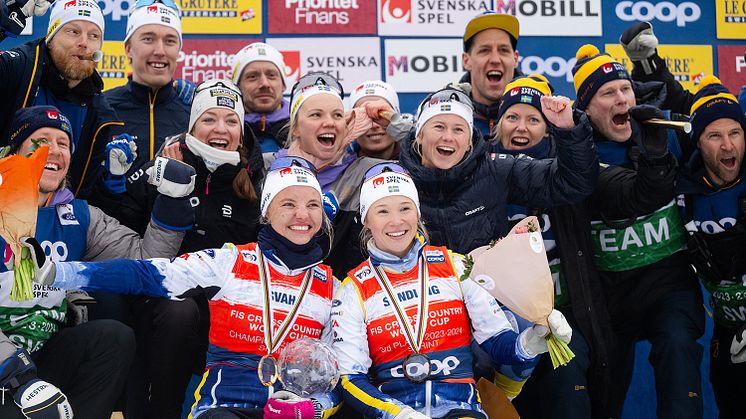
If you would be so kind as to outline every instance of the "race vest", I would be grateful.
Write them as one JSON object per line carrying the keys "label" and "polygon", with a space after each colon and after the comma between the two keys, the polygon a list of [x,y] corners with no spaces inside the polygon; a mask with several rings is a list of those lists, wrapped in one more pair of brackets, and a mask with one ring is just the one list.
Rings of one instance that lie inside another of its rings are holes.
{"label": "race vest", "polygon": [[681,219],[673,200],[650,215],[639,217],[628,227],[621,229],[616,229],[609,226],[602,221],[591,221],[591,233],[594,250],[594,261],[598,270],[605,271],[618,272],[631,270],[650,265],[676,253],[684,247],[685,241],[685,232],[682,225]]}
{"label": "race vest", "polygon": [[707,281],[703,281],[704,286],[711,294],[711,304],[715,321],[724,326],[730,328],[737,328],[746,323],[746,274],[741,283],[732,284],[716,284]]}
{"label": "race vest", "polygon": [[[14,344],[31,352],[38,350],[62,327],[66,320],[67,303],[65,299],[65,291],[60,289],[33,283],[33,298],[27,301],[14,301],[9,298],[13,282],[13,273],[0,264],[0,329]],[[87,231],[90,221],[89,205],[83,200],[73,200],[72,202],[54,207],[39,208],[35,236],[47,255],[54,261],[77,261],[82,259],[86,248]],[[9,250],[4,241],[0,238],[0,248]]]}

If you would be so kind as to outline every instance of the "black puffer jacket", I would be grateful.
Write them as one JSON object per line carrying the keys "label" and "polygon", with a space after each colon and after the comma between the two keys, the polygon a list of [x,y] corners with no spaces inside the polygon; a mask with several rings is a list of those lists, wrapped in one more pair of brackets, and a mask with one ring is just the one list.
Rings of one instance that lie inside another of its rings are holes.
{"label": "black puffer jacket", "polygon": [[466,253],[508,233],[508,219],[506,205],[512,203],[533,207],[552,207],[580,202],[593,191],[598,171],[598,162],[592,141],[592,130],[584,115],[580,124],[571,130],[558,129],[556,133],[557,159],[534,160],[525,156],[517,157],[499,154],[493,158],[489,152],[489,146],[478,131],[473,131],[473,151],[461,162],[450,170],[430,169],[422,166],[421,158],[412,151],[413,136],[404,142],[400,156],[402,165],[409,170],[419,191],[422,217],[430,233],[430,240],[433,245],[445,246],[459,253]]}
{"label": "black puffer jacket", "polygon": [[[232,188],[233,179],[240,170],[248,170],[245,166],[222,165],[213,172],[209,171],[201,158],[194,155],[185,145],[185,136],[180,139],[183,161],[195,168],[197,174],[195,188],[190,197],[192,205],[195,209],[195,222],[193,228],[187,232],[180,249],[180,253],[190,252],[210,248],[218,248],[227,242],[241,244],[256,241],[258,232],[260,213],[258,199],[253,203],[237,196]],[[153,165],[153,161],[149,161],[127,179],[127,192],[122,198],[118,220],[141,234],[147,224],[154,201],[158,194],[156,188],[147,182],[147,175],[143,172]],[[249,151],[248,159],[252,182],[259,197],[264,177],[261,153],[250,131],[244,138],[244,143]]]}

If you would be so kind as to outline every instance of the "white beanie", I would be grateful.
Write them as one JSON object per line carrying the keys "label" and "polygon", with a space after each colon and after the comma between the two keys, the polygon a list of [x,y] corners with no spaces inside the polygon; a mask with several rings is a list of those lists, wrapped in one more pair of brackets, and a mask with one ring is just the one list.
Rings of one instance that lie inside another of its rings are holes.
{"label": "white beanie", "polygon": [[293,92],[293,96],[291,97],[290,110],[290,118],[291,124],[301,105],[310,97],[320,94],[327,94],[336,97],[343,104],[341,93],[331,86],[320,84],[315,84],[304,87],[297,92]]}
{"label": "white beanie", "polygon": [[[376,201],[391,196],[403,196],[412,200],[417,208],[418,215],[421,215],[419,198],[417,189],[411,177],[407,174],[391,171],[385,171],[366,180],[362,185],[360,195],[360,207],[361,221],[364,222],[367,212]],[[380,164],[385,166],[385,163]]]}
{"label": "white beanie", "polygon": [[451,114],[459,116],[465,120],[469,127],[469,135],[471,139],[473,127],[473,110],[470,106],[455,99],[449,98],[442,94],[430,97],[425,99],[420,106],[416,123],[416,131],[415,136],[418,136],[422,128],[428,120],[438,115],[445,114]]}
{"label": "white beanie", "polygon": [[238,85],[243,70],[249,63],[257,61],[266,61],[274,64],[277,68],[282,78],[283,86],[287,87],[286,72],[286,68],[282,54],[275,48],[268,44],[260,42],[255,42],[244,47],[235,55],[232,76],[232,80],[234,84]]}
{"label": "white beanie", "polygon": [[80,20],[91,22],[98,26],[102,33],[102,39],[105,27],[103,14],[97,2],[92,0],[58,0],[53,4],[50,16],[46,40],[48,43],[58,30],[63,26],[71,21]]}
{"label": "white beanie", "polygon": [[231,81],[223,79],[213,79],[202,82],[197,88],[192,102],[188,132],[191,132],[196,122],[204,112],[213,108],[223,108],[231,110],[236,113],[239,119],[242,133],[244,125],[244,107],[240,91]]}
{"label": "white beanie", "polygon": [[360,99],[366,97],[379,97],[385,99],[392,107],[396,113],[400,112],[398,95],[393,86],[380,80],[369,80],[361,83],[356,87],[353,90],[350,95],[349,102],[353,108]]}
{"label": "white beanie", "polygon": [[277,169],[269,172],[266,177],[262,191],[262,198],[260,203],[261,215],[266,216],[270,204],[276,195],[286,188],[293,186],[304,186],[311,187],[318,192],[320,200],[322,193],[320,185],[316,177],[313,172],[303,167],[294,165]]}
{"label": "white beanie", "polygon": [[181,23],[179,10],[168,7],[160,3],[154,3],[154,4],[133,9],[129,16],[127,26],[124,42],[127,42],[134,33],[141,27],[145,25],[154,24],[160,25],[174,29],[178,33],[180,45],[183,45]]}

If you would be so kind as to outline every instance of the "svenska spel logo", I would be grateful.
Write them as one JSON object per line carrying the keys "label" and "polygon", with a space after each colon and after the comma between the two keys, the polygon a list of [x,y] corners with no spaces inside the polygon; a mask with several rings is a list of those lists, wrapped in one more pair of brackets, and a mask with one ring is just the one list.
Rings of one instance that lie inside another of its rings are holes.
{"label": "svenska spel logo", "polygon": [[382,23],[412,23],[412,9],[411,0],[383,0],[381,3],[381,7],[380,14]]}
{"label": "svenska spel logo", "polygon": [[283,60],[285,64],[285,75],[290,84],[294,83],[300,78],[301,68],[301,56],[300,51],[294,50],[290,50],[288,51],[280,51],[283,57]]}

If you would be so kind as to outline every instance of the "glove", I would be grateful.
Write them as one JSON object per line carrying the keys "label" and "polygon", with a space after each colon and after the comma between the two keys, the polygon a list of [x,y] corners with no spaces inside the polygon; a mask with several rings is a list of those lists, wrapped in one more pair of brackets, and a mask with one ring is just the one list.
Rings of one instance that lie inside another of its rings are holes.
{"label": "glove", "polygon": [[66,292],[66,298],[68,302],[68,307],[69,323],[74,326],[76,326],[88,322],[88,306],[96,303],[96,300],[86,292],[81,290],[70,290]]}
{"label": "glove", "polygon": [[386,133],[397,142],[400,142],[405,139],[409,138],[411,132],[414,126],[414,118],[412,114],[404,113],[402,114],[394,114],[391,119],[386,129]]}
{"label": "glove", "polygon": [[413,409],[409,407],[404,407],[400,412],[400,413],[395,416],[394,419],[431,419],[430,417],[418,412]]}
{"label": "glove", "polygon": [[20,388],[15,392],[14,401],[20,408],[25,417],[29,419],[69,419],[73,418],[73,411],[66,397],[59,388],[47,382],[37,379],[33,379]]}
{"label": "glove", "polygon": [[322,195],[323,208],[324,212],[329,219],[329,221],[333,221],[336,216],[338,212],[340,207],[336,196],[333,191],[328,191]]}
{"label": "glove", "polygon": [[191,106],[196,88],[196,84],[186,79],[178,78],[173,81],[173,86],[176,91],[177,95],[182,101],[186,106]]}
{"label": "glove", "polygon": [[21,9],[26,17],[37,16],[41,16],[45,15],[51,4],[48,0],[27,0]]}
{"label": "glove", "polygon": [[620,41],[626,54],[635,64],[640,63],[642,66],[645,74],[652,74],[656,69],[656,65],[650,58],[656,54],[656,48],[659,42],[653,31],[652,24],[648,22],[639,22],[628,28],[621,36]]}
{"label": "glove", "polygon": [[668,146],[668,137],[666,128],[657,125],[645,124],[644,121],[654,118],[664,119],[664,113],[659,109],[650,105],[637,105],[629,109],[630,117],[638,123],[640,130],[640,136],[633,136],[635,141],[645,155],[650,158],[658,158],[662,157],[666,154]]}
{"label": "glove", "polygon": [[531,358],[538,356],[538,355],[549,351],[546,339],[547,334],[551,329],[551,333],[560,340],[566,343],[570,342],[572,334],[572,329],[562,313],[553,309],[548,318],[549,329],[545,326],[538,324],[524,330],[519,336],[519,343],[523,352]]}
{"label": "glove", "polygon": [[148,177],[148,183],[157,187],[158,192],[169,197],[176,198],[187,197],[193,190],[195,185],[196,171],[189,165],[179,161],[162,157],[157,157],[151,167],[146,170]]}
{"label": "glove", "polygon": [[121,134],[110,141],[106,146],[106,157],[102,163],[110,174],[116,176],[125,175],[129,170],[137,157],[137,147],[135,141],[136,137],[131,136],[128,134]]}
{"label": "glove", "polygon": [[746,362],[746,324],[744,324],[735,334],[730,347],[731,359],[732,363],[741,363]]}
{"label": "glove", "polygon": [[322,416],[322,409],[320,404],[312,399],[301,398],[293,393],[286,391],[278,391],[271,396],[264,408],[264,419],[313,419]]}
{"label": "glove", "polygon": [[[12,389],[17,388],[25,384],[32,379],[36,378],[36,367],[27,351],[20,348],[16,348],[15,352],[0,364],[0,387],[9,387]],[[12,343],[6,341],[3,345],[12,345]]]}
{"label": "glove", "polygon": [[44,285],[51,285],[54,283],[56,272],[56,268],[54,262],[48,257],[46,255],[44,250],[36,239],[32,237],[21,237],[20,241],[23,246],[29,249],[34,267],[34,276],[33,281]]}
{"label": "glove", "polygon": [[4,0],[0,0],[0,41],[6,37],[16,37],[22,32],[26,25],[27,17],[22,9],[23,3],[15,2],[7,5]]}
{"label": "glove", "polygon": [[466,82],[452,82],[443,87],[445,88],[443,89],[451,89],[458,90],[464,93],[468,96],[471,96],[472,87],[470,83]]}

